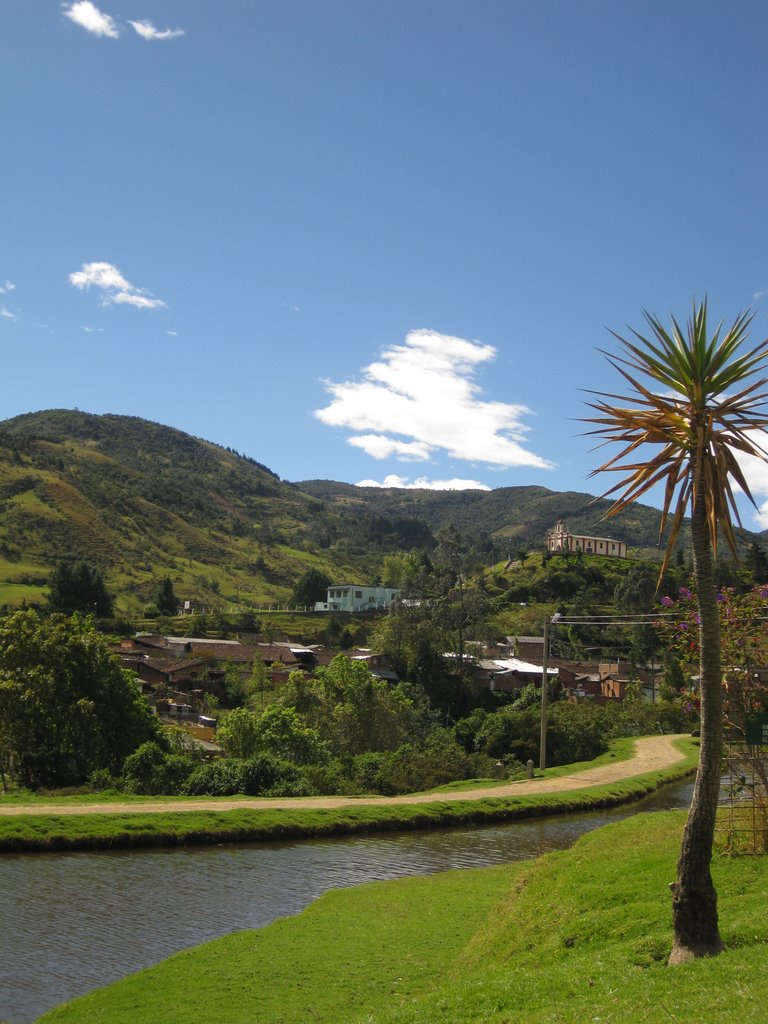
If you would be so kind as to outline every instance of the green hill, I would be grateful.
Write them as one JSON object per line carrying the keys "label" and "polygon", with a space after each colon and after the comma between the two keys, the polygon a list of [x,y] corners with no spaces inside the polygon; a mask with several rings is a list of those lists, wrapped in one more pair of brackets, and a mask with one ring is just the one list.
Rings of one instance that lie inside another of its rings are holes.
{"label": "green hill", "polygon": [[205,607],[286,603],[297,580],[312,567],[339,582],[372,582],[387,552],[432,547],[436,531],[450,522],[467,537],[489,566],[521,547],[538,548],[561,517],[572,532],[610,536],[627,542],[636,554],[655,554],[659,511],[639,504],[608,525],[599,522],[608,502],[596,502],[588,493],[552,491],[542,487],[509,487],[487,492],[361,488],[331,481],[286,482],[255,460],[166,426],[134,417],[52,409],[0,421],[0,606],[44,600],[50,570],[62,560],[85,560],[100,568],[117,599],[117,610],[135,615],[152,597],[159,580],[169,575],[177,597]]}
{"label": "green hill", "polygon": [[178,597],[211,607],[222,601],[253,604],[287,601],[293,584],[308,568],[318,568],[334,579],[365,581],[378,570],[384,552],[431,541],[430,531],[420,523],[348,515],[282,481],[270,469],[242,455],[161,425],[133,417],[54,410],[24,415],[0,422],[0,604],[42,599],[50,569],[63,559],[84,559],[102,568],[122,610],[135,612],[150,598],[158,581],[169,574]]}

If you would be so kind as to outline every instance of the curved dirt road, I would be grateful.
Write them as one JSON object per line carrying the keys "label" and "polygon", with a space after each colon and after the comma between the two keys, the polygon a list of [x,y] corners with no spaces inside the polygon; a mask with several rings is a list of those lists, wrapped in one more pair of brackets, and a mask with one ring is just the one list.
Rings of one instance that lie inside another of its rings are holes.
{"label": "curved dirt road", "polygon": [[78,815],[112,813],[158,813],[200,811],[223,811],[239,809],[311,809],[353,806],[465,801],[490,798],[562,792],[615,782],[670,767],[684,759],[684,755],[672,745],[674,740],[687,737],[665,735],[637,739],[631,759],[589,769],[572,776],[517,781],[491,788],[387,797],[294,797],[272,798],[209,798],[180,801],[124,802],[77,804],[37,804],[0,806],[0,815]]}

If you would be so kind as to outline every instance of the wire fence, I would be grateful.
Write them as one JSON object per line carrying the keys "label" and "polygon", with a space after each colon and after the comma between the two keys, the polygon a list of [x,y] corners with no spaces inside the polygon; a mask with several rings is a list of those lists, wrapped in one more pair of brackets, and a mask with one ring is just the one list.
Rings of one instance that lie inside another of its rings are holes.
{"label": "wire fence", "polygon": [[747,745],[742,739],[732,738],[727,741],[719,810],[716,829],[724,836],[724,847],[727,853],[745,855],[765,855],[768,851],[768,745]]}

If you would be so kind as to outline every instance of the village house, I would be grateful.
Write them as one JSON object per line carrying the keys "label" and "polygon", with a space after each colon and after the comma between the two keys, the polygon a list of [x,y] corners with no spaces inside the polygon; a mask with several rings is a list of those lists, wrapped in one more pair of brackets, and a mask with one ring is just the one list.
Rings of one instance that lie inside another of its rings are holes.
{"label": "village house", "polygon": [[624,699],[630,686],[639,686],[643,698],[650,702],[656,702],[658,690],[656,673],[650,669],[636,668],[626,661],[600,662],[600,681],[602,694],[606,701]]}
{"label": "village house", "polygon": [[499,647],[503,657],[515,657],[525,660],[542,662],[544,645],[544,636],[516,635],[506,637],[506,642]]}
{"label": "village house", "polygon": [[[542,675],[542,664],[538,665],[514,658],[498,659],[481,659],[477,662],[474,677],[477,682],[488,687],[491,692],[502,692],[518,691],[530,684],[537,686],[541,685]],[[558,669],[548,666],[547,673],[548,684],[552,685],[557,682]]]}
{"label": "village house", "polygon": [[271,687],[287,682],[291,672],[298,670],[311,673],[320,666],[329,665],[338,654],[365,662],[372,675],[393,682],[399,681],[397,675],[391,671],[384,655],[363,648],[341,651],[318,644],[303,645],[295,642],[243,643],[239,641],[189,637],[168,637],[157,634],[138,634],[132,638],[122,640],[113,648],[124,666],[136,672],[145,692],[153,699],[160,693],[176,702],[204,690],[226,700],[225,675],[228,666],[237,666],[243,679],[250,675],[257,660],[265,666]]}
{"label": "village house", "polygon": [[[629,662],[621,661],[590,662],[550,657],[546,666],[549,686],[558,685],[565,699],[574,702],[587,700],[596,704],[604,704],[625,699],[630,686],[639,686],[642,698],[651,703],[657,699],[658,683],[656,671],[645,668],[635,668]],[[474,679],[481,685],[495,692],[514,692],[530,684],[539,687],[542,679],[544,638],[532,636],[509,636],[505,642],[482,647],[475,661]]]}
{"label": "village house", "polygon": [[388,610],[399,590],[393,588],[364,586],[355,584],[341,584],[328,587],[325,601],[315,602],[314,611],[357,612]]}

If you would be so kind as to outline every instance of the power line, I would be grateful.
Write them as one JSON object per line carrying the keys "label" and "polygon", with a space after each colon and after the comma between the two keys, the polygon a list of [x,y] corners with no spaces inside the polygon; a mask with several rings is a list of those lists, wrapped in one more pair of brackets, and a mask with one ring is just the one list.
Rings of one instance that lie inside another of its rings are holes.
{"label": "power line", "polygon": [[558,619],[556,625],[649,625],[665,620],[674,620],[680,617],[674,613],[661,613],[657,615],[651,613],[639,615],[617,615],[563,616]]}

